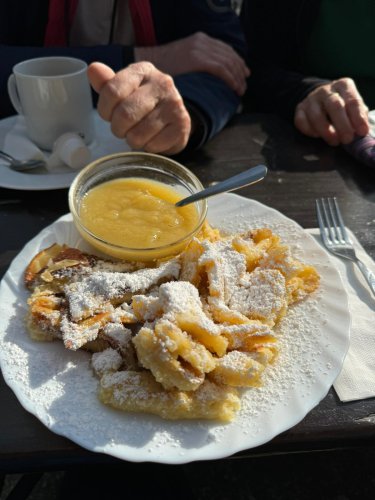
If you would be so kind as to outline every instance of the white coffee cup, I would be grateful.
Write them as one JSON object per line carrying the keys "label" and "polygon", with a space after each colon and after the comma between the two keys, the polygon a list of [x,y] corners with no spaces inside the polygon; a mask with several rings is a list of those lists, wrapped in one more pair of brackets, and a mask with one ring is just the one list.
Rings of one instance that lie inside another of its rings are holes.
{"label": "white coffee cup", "polygon": [[52,150],[55,140],[67,131],[79,134],[87,145],[93,140],[94,132],[92,96],[87,75],[87,65],[83,60],[67,57],[45,57],[22,61],[13,67],[13,71],[8,80],[8,92],[12,103],[17,112],[25,118],[27,132],[31,140],[41,148],[47,150]]}

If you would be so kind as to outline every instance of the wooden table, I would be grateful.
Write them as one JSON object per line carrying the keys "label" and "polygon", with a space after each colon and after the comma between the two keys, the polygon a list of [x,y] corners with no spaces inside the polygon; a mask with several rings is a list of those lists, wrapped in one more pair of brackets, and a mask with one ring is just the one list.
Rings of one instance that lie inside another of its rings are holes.
{"label": "wooden table", "polygon": [[[302,137],[288,124],[271,115],[253,115],[237,116],[225,130],[198,152],[181,154],[179,160],[192,170],[206,184],[224,179],[260,162],[269,166],[269,173],[262,183],[240,190],[239,194],[250,197],[278,210],[305,228],[317,226],[314,199],[321,196],[337,196],[346,222],[371,256],[375,259],[375,170],[357,163],[340,148],[331,148],[319,141]],[[64,469],[75,464],[107,464],[120,462],[112,457],[87,451],[70,441],[51,432],[33,416],[23,409],[12,392],[0,377],[0,472],[20,472],[36,470]],[[375,443],[375,399],[342,404],[332,388],[326,397],[299,424],[260,447],[239,453],[241,457],[276,453],[373,447]],[[32,192],[0,189],[0,271],[2,277],[12,260],[27,242],[43,228],[68,211],[66,190]]]}

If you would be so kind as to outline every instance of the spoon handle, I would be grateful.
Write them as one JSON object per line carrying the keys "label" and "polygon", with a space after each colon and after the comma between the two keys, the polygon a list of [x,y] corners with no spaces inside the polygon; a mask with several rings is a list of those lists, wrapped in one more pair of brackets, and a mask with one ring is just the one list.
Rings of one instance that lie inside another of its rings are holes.
{"label": "spoon handle", "polygon": [[0,157],[10,162],[10,163],[14,163],[14,158],[9,155],[6,153],[2,151],[0,151]]}
{"label": "spoon handle", "polygon": [[177,202],[175,205],[181,207],[204,198],[206,198],[220,193],[232,191],[255,183],[263,179],[267,173],[267,167],[263,165],[259,165],[243,172],[207,188],[199,192],[189,196]]}

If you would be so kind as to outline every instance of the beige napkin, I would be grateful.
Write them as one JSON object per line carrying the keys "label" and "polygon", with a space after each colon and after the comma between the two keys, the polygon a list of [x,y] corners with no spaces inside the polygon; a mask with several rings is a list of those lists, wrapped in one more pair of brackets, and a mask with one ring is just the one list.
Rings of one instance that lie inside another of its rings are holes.
{"label": "beige napkin", "polygon": [[[361,273],[355,264],[346,260],[335,257],[332,253],[328,255],[339,272],[348,295],[349,308],[352,319],[350,335],[350,345],[341,372],[333,385],[341,401],[345,402],[375,397],[375,298]],[[362,247],[352,232],[347,230],[355,247],[357,256],[375,273],[375,263]],[[319,229],[315,228],[306,230],[315,238],[317,242],[323,246],[319,234]]]}

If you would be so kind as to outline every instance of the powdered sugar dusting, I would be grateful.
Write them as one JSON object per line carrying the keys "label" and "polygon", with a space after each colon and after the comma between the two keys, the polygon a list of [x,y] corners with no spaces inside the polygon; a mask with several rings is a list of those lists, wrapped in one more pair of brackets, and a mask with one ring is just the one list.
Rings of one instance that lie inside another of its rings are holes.
{"label": "powdered sugar dusting", "polygon": [[[245,428],[248,415],[256,417],[261,414],[268,413],[279,403],[285,407],[290,404],[292,398],[296,394],[300,397],[306,397],[315,381],[314,374],[320,363],[321,350],[316,346],[320,345],[322,332],[318,328],[318,321],[314,322],[314,318],[318,319],[319,312],[313,299],[305,304],[298,304],[290,308],[287,316],[282,319],[280,324],[274,331],[278,338],[278,345],[279,353],[276,363],[267,367],[264,376],[264,383],[262,387],[246,392],[242,400],[242,409],[239,424]],[[304,362],[299,364],[302,352]]]}
{"label": "powdered sugar dusting", "polygon": [[270,270],[256,269],[251,273],[249,273],[241,280],[240,285],[235,288],[229,302],[230,308],[247,315],[254,314],[261,317],[275,319],[282,308],[286,307],[285,282],[284,276],[278,270]]}
{"label": "powdered sugar dusting", "polygon": [[206,242],[203,243],[204,253],[199,259],[199,264],[208,267],[207,271],[210,281],[210,295],[215,296],[220,296],[224,292],[223,300],[228,301],[232,293],[233,288],[239,277],[245,274],[246,268],[245,256],[233,250],[231,242],[224,241],[216,243]]}
{"label": "powdered sugar dusting", "polygon": [[121,366],[122,362],[122,358],[118,351],[111,348],[109,348],[101,352],[93,353],[91,361],[94,372],[99,376],[102,376],[105,372],[112,371],[117,371]]}
{"label": "powdered sugar dusting", "polygon": [[96,312],[102,310],[102,304],[113,299],[125,299],[127,293],[142,293],[163,279],[175,279],[178,277],[180,266],[177,260],[171,260],[154,269],[142,269],[131,273],[107,272],[97,272],[93,273],[83,280],[66,286],[64,291],[68,300],[71,315],[74,320],[78,321],[83,318],[88,311],[92,311]]}
{"label": "powdered sugar dusting", "polygon": [[263,443],[297,422],[324,396],[338,373],[348,345],[349,322],[340,280],[325,254],[299,227],[279,214],[261,205],[234,195],[222,195],[213,199],[210,210],[211,222],[230,231],[244,231],[251,227],[269,227],[291,245],[294,256],[315,265],[322,278],[320,290],[307,300],[291,308],[275,330],[278,340],[279,355],[274,365],[268,366],[264,374],[264,386],[243,391],[241,410],[234,421],[226,425],[200,421],[166,421],[151,415],[128,414],[110,409],[96,400],[97,380],[90,367],[90,354],[83,352],[66,351],[60,343],[36,343],[27,337],[23,321],[26,308],[27,293],[22,286],[22,275],[25,263],[40,249],[50,242],[60,241],[76,245],[80,237],[74,231],[70,215],[46,230],[33,242],[26,247],[15,260],[2,283],[0,293],[0,358],[3,374],[23,405],[39,418],[46,426],[91,450],[103,452],[128,460],[176,463],[222,457]]}

